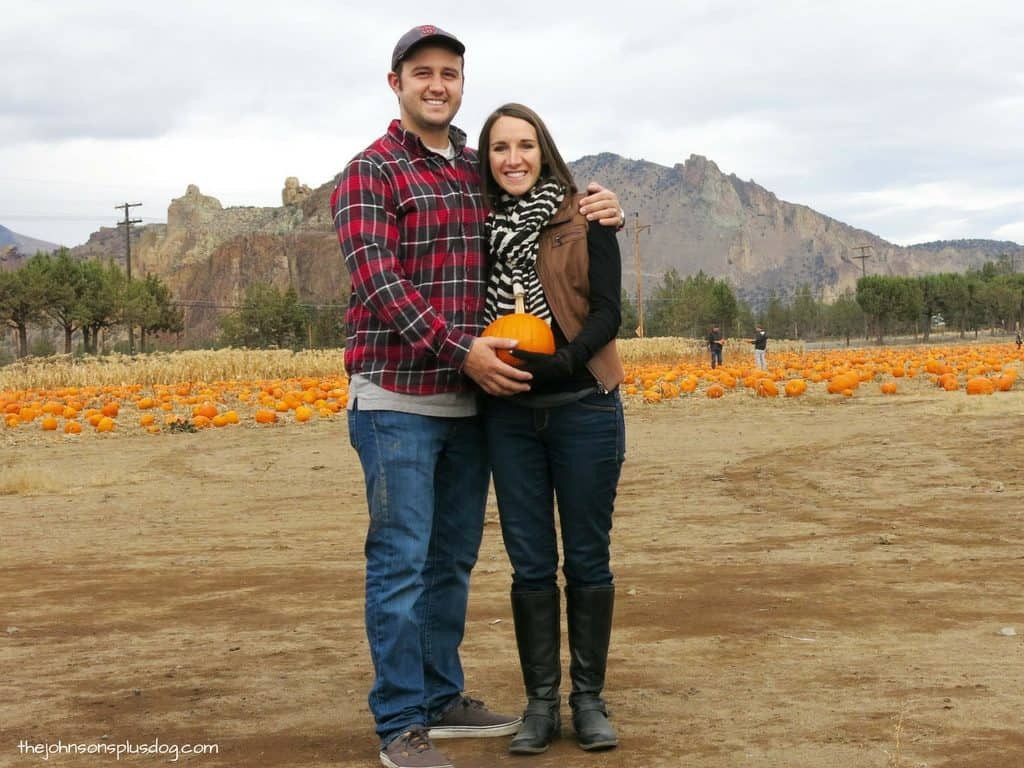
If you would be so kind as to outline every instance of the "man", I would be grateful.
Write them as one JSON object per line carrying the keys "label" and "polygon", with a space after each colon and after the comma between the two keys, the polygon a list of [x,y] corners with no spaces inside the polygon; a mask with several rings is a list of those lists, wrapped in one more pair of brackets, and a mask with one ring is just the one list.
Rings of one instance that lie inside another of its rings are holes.
{"label": "man", "polygon": [[756,325],[754,339],[750,340],[754,347],[755,364],[758,369],[763,370],[767,370],[766,359],[766,351],[768,336],[766,332],[761,325]]}
{"label": "man", "polygon": [[[370,518],[366,542],[366,629],[376,677],[368,699],[381,743],[380,761],[390,768],[448,768],[451,764],[430,739],[513,734],[521,718],[489,712],[483,703],[463,696],[464,680],[458,649],[463,637],[469,581],[482,536],[489,472],[473,382],[490,394],[510,394],[529,390],[530,374],[501,362],[495,350],[514,347],[514,340],[480,337],[486,282],[482,203],[476,153],[465,146],[465,134],[451,124],[463,99],[463,44],[451,34],[429,25],[406,32],[394,48],[388,80],[401,112],[386,134],[348,163],[331,198],[332,212],[353,288],[347,313],[346,368],[350,376],[348,430],[363,467]],[[601,190],[583,201],[582,213],[608,224],[621,225],[621,212],[614,194]]]}
{"label": "man", "polygon": [[713,325],[707,337],[707,346],[710,353],[710,358],[711,368],[713,369],[722,364],[723,356],[724,339],[718,325]]}

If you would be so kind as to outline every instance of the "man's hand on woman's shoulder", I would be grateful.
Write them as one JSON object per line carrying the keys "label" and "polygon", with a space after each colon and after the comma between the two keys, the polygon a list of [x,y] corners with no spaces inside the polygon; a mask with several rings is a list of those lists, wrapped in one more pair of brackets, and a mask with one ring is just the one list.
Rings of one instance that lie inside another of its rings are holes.
{"label": "man's hand on woman's shoulder", "polygon": [[590,221],[596,221],[605,226],[610,226],[621,228],[625,222],[625,214],[614,192],[605,188],[596,182],[590,182],[586,187],[587,196],[580,200],[580,212]]}

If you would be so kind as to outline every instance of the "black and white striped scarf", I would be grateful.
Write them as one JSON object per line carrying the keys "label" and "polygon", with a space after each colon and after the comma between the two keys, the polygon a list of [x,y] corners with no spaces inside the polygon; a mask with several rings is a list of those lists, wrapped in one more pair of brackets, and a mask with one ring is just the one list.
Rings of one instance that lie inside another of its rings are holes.
{"label": "black and white striped scarf", "polygon": [[526,194],[518,198],[505,194],[500,197],[500,207],[488,214],[485,224],[485,229],[491,254],[494,260],[488,284],[484,319],[488,324],[498,317],[515,312],[515,287],[520,286],[525,295],[525,311],[551,323],[551,315],[535,266],[538,253],[540,231],[552,218],[565,196],[565,189],[552,178],[540,179]]}

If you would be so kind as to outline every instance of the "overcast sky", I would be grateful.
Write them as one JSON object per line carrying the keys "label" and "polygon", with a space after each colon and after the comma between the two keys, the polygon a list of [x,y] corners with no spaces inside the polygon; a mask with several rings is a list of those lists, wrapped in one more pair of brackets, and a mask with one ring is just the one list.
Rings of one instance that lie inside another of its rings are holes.
{"label": "overcast sky", "polygon": [[379,3],[347,0],[122,2],[99,0],[0,0],[0,223],[24,235],[74,246],[120,216],[113,206],[126,201],[145,203],[132,213],[148,222],[165,220],[167,204],[193,183],[226,205],[277,205],[286,175],[314,188],[332,178],[351,156],[383,132],[398,108],[385,80],[393,44],[411,26],[431,22],[457,35],[466,45],[466,96],[456,122],[474,141],[485,114],[505,101],[523,101],[543,115],[567,160],[604,151],[672,166],[695,152],[779,195],[901,244],[971,237],[1024,241],[1024,15],[1019,2],[855,1],[776,2],[587,0],[576,3],[518,2]]}

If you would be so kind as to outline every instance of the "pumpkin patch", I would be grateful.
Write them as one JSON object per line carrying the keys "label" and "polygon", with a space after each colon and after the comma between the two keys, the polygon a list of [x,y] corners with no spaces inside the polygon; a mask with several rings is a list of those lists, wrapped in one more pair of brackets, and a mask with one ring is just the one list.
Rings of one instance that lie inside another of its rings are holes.
{"label": "pumpkin patch", "polygon": [[[0,368],[0,429],[14,437],[31,435],[59,440],[67,436],[155,434],[207,429],[262,428],[277,424],[308,424],[332,419],[347,407],[348,391],[341,351],[309,353],[223,350],[157,355],[68,366],[51,362]],[[750,352],[739,347],[727,348],[726,365],[711,370],[701,343],[691,339],[638,339],[619,342],[626,374],[620,389],[627,408],[660,408],[698,396],[701,401],[744,398],[754,407],[787,407],[794,399],[814,407],[902,393],[938,391],[942,397],[997,396],[1018,390],[1024,355],[1012,344],[850,349],[807,351],[793,342],[777,342],[768,355],[768,371],[757,370]]]}

